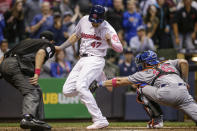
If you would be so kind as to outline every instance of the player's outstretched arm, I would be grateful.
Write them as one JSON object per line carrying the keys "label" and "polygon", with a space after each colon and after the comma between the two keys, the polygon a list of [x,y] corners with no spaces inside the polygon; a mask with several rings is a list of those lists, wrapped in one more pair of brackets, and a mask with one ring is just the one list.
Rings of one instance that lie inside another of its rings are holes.
{"label": "player's outstretched arm", "polygon": [[106,87],[109,92],[110,90],[110,93],[113,89],[114,88],[118,87],[123,86],[133,85],[133,83],[129,81],[129,78],[127,77],[118,77],[116,78],[112,78],[114,79],[104,81],[100,83],[99,82],[99,86],[104,87]]}
{"label": "player's outstretched arm", "polygon": [[70,46],[75,44],[80,38],[79,39],[75,33],[71,35],[68,39],[69,40],[67,40],[62,44],[59,46],[55,46],[56,51],[59,51],[64,49]]}
{"label": "player's outstretched arm", "polygon": [[30,78],[29,82],[31,83],[29,84],[36,85],[38,84],[38,80],[40,73],[40,71],[44,62],[45,56],[46,58],[46,53],[44,49],[40,49],[36,54],[35,61],[35,72],[34,77]]}
{"label": "player's outstretched arm", "polygon": [[179,59],[178,62],[179,68],[180,66],[181,75],[182,79],[186,82],[188,82],[188,78],[189,66],[187,60],[183,59]]}

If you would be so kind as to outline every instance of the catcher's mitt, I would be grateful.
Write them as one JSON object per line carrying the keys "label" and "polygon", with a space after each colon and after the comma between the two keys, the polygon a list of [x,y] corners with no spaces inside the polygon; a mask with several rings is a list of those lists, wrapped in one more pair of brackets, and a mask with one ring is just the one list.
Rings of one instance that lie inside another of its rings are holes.
{"label": "catcher's mitt", "polygon": [[90,84],[89,88],[92,94],[93,93],[94,93],[98,87],[97,81],[95,80]]}

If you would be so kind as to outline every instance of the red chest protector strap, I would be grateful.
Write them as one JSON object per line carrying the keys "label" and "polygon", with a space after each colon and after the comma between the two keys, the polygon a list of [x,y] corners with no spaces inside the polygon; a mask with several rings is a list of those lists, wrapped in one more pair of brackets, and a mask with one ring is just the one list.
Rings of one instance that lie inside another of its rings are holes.
{"label": "red chest protector strap", "polygon": [[156,70],[160,73],[155,77],[154,78],[152,82],[151,81],[151,86],[153,86],[157,78],[158,78],[163,75],[174,74],[175,74],[179,75],[175,72],[166,72],[162,70],[156,66],[152,68]]}

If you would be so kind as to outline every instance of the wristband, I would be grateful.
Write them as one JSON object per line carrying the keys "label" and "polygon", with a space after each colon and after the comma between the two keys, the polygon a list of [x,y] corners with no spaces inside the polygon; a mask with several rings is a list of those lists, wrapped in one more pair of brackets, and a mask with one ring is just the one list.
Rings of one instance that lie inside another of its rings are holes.
{"label": "wristband", "polygon": [[112,85],[113,87],[117,87],[117,80],[118,79],[114,78],[112,80]]}
{"label": "wristband", "polygon": [[99,87],[105,87],[103,85],[103,81],[100,81],[98,84]]}
{"label": "wristband", "polygon": [[35,74],[40,75],[41,70],[39,69],[35,69]]}

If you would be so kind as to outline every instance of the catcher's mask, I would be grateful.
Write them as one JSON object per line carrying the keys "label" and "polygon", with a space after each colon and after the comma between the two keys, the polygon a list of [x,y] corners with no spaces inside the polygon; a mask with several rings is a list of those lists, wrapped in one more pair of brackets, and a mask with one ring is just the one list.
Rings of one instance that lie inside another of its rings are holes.
{"label": "catcher's mask", "polygon": [[151,66],[155,65],[159,63],[159,60],[157,59],[157,55],[154,51],[148,50],[149,51],[145,51],[141,53],[136,56],[135,61],[137,67],[139,71],[144,69],[145,67],[144,68],[144,63],[145,63]]}

